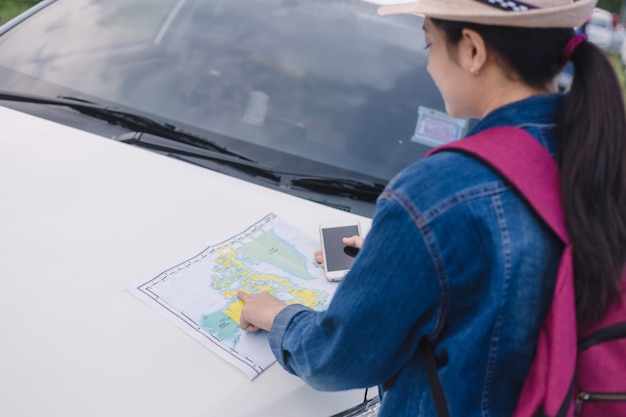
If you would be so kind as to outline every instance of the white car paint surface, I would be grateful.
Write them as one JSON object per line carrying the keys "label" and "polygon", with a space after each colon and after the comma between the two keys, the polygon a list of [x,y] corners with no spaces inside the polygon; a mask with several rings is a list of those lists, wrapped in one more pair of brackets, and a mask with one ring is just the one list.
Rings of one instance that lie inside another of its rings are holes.
{"label": "white car paint surface", "polygon": [[280,193],[176,160],[12,110],[1,107],[2,135],[0,142],[0,330],[3,336],[0,345],[0,416],[12,417],[29,416],[134,416],[228,417],[251,416],[329,416],[362,402],[364,390],[331,393],[317,392],[275,364],[253,382],[127,291],[128,284],[139,279],[149,279],[272,212],[316,239],[320,222],[357,219],[367,231],[370,220]]}

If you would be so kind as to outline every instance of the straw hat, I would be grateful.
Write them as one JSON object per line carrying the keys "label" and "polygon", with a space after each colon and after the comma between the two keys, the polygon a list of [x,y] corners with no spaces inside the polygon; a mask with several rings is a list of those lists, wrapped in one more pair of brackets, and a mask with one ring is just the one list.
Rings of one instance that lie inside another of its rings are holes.
{"label": "straw hat", "polygon": [[491,25],[540,28],[562,28],[580,26],[592,12],[597,0],[525,0],[521,1],[513,0],[418,0],[414,2],[384,6],[378,9],[379,15],[406,14],[420,14],[429,17],[447,20],[468,22]]}

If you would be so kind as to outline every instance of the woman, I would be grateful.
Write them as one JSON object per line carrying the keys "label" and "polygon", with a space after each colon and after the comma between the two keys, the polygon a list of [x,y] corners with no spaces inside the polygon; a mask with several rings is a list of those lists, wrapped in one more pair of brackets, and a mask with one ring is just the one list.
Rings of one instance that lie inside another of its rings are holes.
{"label": "woman", "polygon": [[[282,366],[320,390],[337,390],[378,385],[382,401],[380,416],[436,416],[419,346],[422,337],[434,342],[440,378],[453,416],[511,416],[536,348],[539,329],[550,305],[562,245],[512,189],[487,167],[463,154],[442,152],[412,164],[393,179],[379,198],[371,229],[352,268],[339,287],[327,311],[316,312],[299,305],[287,306],[268,294],[239,294],[245,303],[241,320],[242,329],[268,329],[271,347]],[[555,156],[561,168],[565,221],[574,249],[578,322],[592,322],[604,313],[621,292],[621,277],[626,259],[626,119],[620,85],[604,53],[573,31],[591,12],[596,0],[527,0],[523,3],[505,0],[422,0],[418,2],[380,8],[380,14],[417,13],[426,15],[424,26],[429,53],[428,70],[443,96],[448,114],[457,117],[481,119],[470,134],[495,126],[522,126]],[[554,79],[569,59],[576,67],[571,93],[558,95]]]}

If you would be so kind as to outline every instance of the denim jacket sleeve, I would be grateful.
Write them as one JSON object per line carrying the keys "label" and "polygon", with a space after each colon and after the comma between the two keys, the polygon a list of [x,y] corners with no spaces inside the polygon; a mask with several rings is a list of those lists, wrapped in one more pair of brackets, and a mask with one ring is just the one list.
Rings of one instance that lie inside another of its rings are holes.
{"label": "denim jacket sleeve", "polygon": [[[289,306],[277,316],[270,334],[270,344],[276,357],[284,368],[302,378],[313,387],[323,390],[336,390],[372,386],[390,379],[411,360],[422,335],[433,331],[441,313],[443,283],[438,280],[437,268],[442,268],[432,258],[423,236],[400,203],[391,199],[380,199],[377,212],[364,246],[359,253],[352,269],[342,281],[328,309],[323,312],[316,312],[301,306]],[[374,359],[370,352],[379,352]]]}

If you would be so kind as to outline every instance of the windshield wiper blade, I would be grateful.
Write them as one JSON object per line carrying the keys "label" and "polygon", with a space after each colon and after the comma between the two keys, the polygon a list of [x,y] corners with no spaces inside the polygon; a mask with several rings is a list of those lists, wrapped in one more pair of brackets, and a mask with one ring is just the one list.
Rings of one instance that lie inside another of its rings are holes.
{"label": "windshield wiper blade", "polygon": [[292,186],[320,193],[337,195],[368,202],[375,202],[377,198],[384,189],[385,185],[373,182],[363,181],[348,178],[316,177],[297,177],[290,180]]}
{"label": "windshield wiper blade", "polygon": [[[106,106],[83,99],[65,96],[60,96],[56,98],[0,91],[0,100],[59,106],[71,108],[83,114],[114,124],[123,126],[132,130],[163,137],[195,147],[211,150],[246,161],[255,162],[252,158],[232,151],[202,136],[187,132],[172,124],[156,120],[149,117],[113,107]],[[218,136],[223,135],[213,133]]]}
{"label": "windshield wiper blade", "polygon": [[194,163],[188,158],[207,160],[227,165],[238,169],[252,175],[265,178],[277,183],[281,182],[281,176],[269,167],[263,165],[258,162],[245,160],[215,151],[195,147],[177,142],[175,146],[165,143],[169,138],[163,138],[157,135],[144,135],[143,133],[133,132],[117,137],[116,140],[124,143],[141,147],[147,149],[165,153],[183,160]]}

